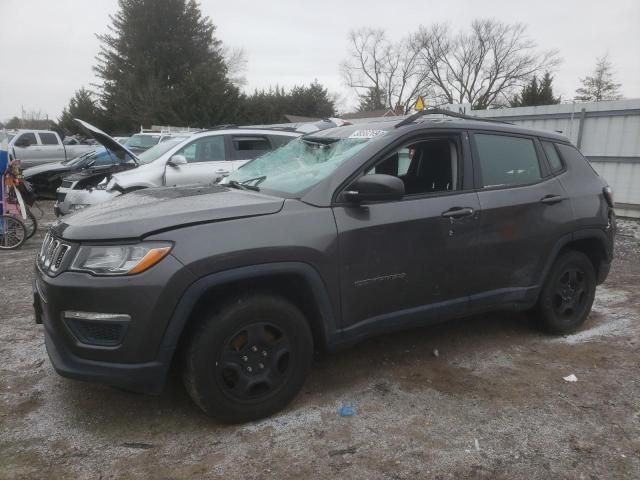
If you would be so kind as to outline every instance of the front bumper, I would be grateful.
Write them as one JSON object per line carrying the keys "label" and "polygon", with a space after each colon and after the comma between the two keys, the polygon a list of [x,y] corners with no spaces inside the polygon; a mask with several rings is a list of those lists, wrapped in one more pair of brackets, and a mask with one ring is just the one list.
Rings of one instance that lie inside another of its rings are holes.
{"label": "front bumper", "polygon": [[[55,370],[64,377],[112,385],[148,393],[158,393],[162,390],[175,348],[175,342],[163,342],[165,332],[169,324],[173,311],[183,292],[193,280],[193,276],[170,254],[151,270],[129,277],[99,277],[77,272],[64,272],[52,278],[36,267],[33,285],[34,306],[37,322],[43,324],[47,351]],[[112,345],[89,343],[77,333],[63,313],[71,311],[128,314],[131,318],[126,333],[118,344]]]}
{"label": "front bumper", "polygon": [[152,394],[158,394],[162,392],[165,383],[167,372],[171,362],[173,350],[164,349],[156,360],[149,362],[133,364],[106,362],[85,359],[73,354],[67,347],[64,341],[55,330],[45,325],[45,346],[51,362],[56,372],[64,377],[89,382],[104,384],[128,389],[134,391]]}

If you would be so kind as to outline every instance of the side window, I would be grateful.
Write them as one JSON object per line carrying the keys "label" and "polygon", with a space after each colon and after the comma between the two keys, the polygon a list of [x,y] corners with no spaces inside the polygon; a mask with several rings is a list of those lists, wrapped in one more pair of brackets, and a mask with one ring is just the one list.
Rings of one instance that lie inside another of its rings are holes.
{"label": "side window", "polygon": [[268,139],[266,137],[250,136],[232,136],[232,141],[233,147],[236,153],[235,158],[245,160],[253,159],[272,149]]}
{"label": "side window", "polygon": [[196,140],[180,150],[177,154],[184,155],[188,163],[193,163],[226,160],[225,156],[224,139],[224,135],[214,135]]}
{"label": "side window", "polygon": [[378,173],[395,176],[401,179],[405,185],[405,191],[407,195],[415,195],[440,192],[454,191],[460,189],[458,184],[460,159],[456,143],[450,139],[435,139],[410,143],[397,150],[366,172],[366,174]]}
{"label": "side window", "polygon": [[15,143],[18,144],[24,144],[28,143],[30,145],[35,145],[39,144],[34,133],[32,132],[22,133],[16,140]]}
{"label": "side window", "polygon": [[513,186],[534,183],[542,179],[541,171],[534,144],[533,139],[493,134],[474,134],[478,154],[483,188],[499,186]]}
{"label": "side window", "polygon": [[545,141],[541,142],[547,158],[551,167],[552,172],[556,173],[562,170],[564,167],[561,160],[559,155],[553,143]]}
{"label": "side window", "polygon": [[58,145],[58,140],[55,134],[53,133],[47,133],[39,132],[38,134],[40,138],[41,144],[46,145]]}

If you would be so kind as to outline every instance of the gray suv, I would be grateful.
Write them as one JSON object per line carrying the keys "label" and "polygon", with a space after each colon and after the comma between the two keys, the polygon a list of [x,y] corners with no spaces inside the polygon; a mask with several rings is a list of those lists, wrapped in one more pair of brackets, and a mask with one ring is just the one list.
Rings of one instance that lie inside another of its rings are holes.
{"label": "gray suv", "polygon": [[530,310],[545,330],[563,335],[580,327],[590,311],[597,286],[606,279],[612,261],[615,226],[612,192],[575,147],[562,135],[433,111],[398,120],[338,127],[303,136],[239,168],[218,185],[155,188],[136,192],[63,218],[51,228],[36,259],[34,302],[37,322],[44,324],[46,346],[54,368],[63,376],[153,393],[161,392],[170,365],[178,364],[191,397],[204,411],[224,421],[235,422],[265,417],[286,406],[301,388],[316,350],[333,349],[375,335],[495,309]]}

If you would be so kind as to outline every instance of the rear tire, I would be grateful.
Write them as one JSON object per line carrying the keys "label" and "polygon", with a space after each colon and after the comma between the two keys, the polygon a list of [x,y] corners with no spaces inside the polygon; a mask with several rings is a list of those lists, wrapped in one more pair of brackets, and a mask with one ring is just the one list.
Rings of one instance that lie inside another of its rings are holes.
{"label": "rear tire", "polygon": [[573,332],[583,324],[590,312],[595,297],[596,285],[596,276],[594,266],[587,256],[580,252],[571,250],[564,253],[559,256],[548,275],[539,298],[536,310],[536,315],[541,327],[548,332],[558,334],[565,334]]}
{"label": "rear tire", "polygon": [[301,389],[312,361],[313,351],[313,341],[308,322],[298,308],[284,298],[263,294],[258,294],[247,297],[242,297],[205,316],[191,334],[189,343],[184,354],[183,380],[188,392],[197,405],[208,414],[226,423],[244,422],[269,416],[285,407]]}

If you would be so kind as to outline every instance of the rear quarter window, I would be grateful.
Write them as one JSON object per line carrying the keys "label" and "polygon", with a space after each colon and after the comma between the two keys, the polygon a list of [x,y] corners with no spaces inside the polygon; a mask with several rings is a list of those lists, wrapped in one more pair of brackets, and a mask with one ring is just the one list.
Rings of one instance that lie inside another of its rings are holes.
{"label": "rear quarter window", "polygon": [[272,150],[271,144],[266,137],[258,136],[232,136],[232,143],[236,158],[245,160],[246,159],[253,159],[268,151]]}
{"label": "rear quarter window", "polygon": [[549,162],[549,164],[553,173],[557,173],[563,170],[564,166],[562,161],[553,143],[546,141],[541,142],[546,156]]}
{"label": "rear quarter window", "polygon": [[523,185],[537,182],[542,179],[541,171],[533,139],[495,134],[479,134],[475,133],[474,137],[478,155],[478,161],[481,173],[482,188]]}

